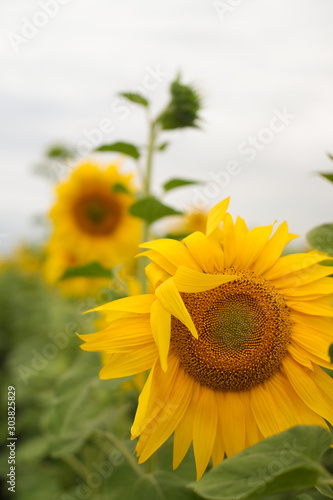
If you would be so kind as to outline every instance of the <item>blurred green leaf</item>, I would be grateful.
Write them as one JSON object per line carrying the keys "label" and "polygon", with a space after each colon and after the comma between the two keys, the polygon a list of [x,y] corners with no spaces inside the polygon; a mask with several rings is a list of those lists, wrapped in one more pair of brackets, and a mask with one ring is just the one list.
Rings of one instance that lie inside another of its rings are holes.
{"label": "blurred green leaf", "polygon": [[115,193],[121,193],[128,194],[130,193],[126,186],[120,183],[115,183],[112,187],[112,191]]}
{"label": "blurred green leaf", "polygon": [[332,364],[333,362],[333,344],[331,344],[329,348],[329,354],[331,362]]}
{"label": "blurred green leaf", "polygon": [[94,151],[101,152],[118,152],[126,155],[132,157],[137,160],[140,156],[140,153],[138,149],[135,145],[129,143],[123,142],[116,142],[116,143],[105,145],[99,147]]}
{"label": "blurred green leaf", "polygon": [[332,155],[329,153],[327,153],[329,158],[332,160],[333,160],[333,155]]}
{"label": "blurred green leaf", "polygon": [[190,484],[199,495],[206,499],[217,500],[232,500],[236,499],[243,500],[262,497],[285,491],[323,485],[333,484],[333,477],[318,463],[324,451],[330,447],[332,440],[330,433],[321,427],[307,426],[297,426],[277,435],[266,439],[228,459],[210,471],[197,483]]}
{"label": "blurred green leaf", "polygon": [[164,183],[163,188],[166,192],[174,189],[180,187],[188,186],[189,185],[200,184],[201,182],[202,181],[190,180],[182,179],[178,178],[174,178]]}
{"label": "blurred green leaf", "polygon": [[320,486],[316,486],[316,489],[323,495],[328,498],[333,498],[333,494],[332,490],[329,485],[322,485]]}
{"label": "blurred green leaf", "polygon": [[46,152],[46,156],[51,159],[63,159],[70,158],[73,156],[74,152],[68,147],[64,145],[54,145],[49,147],[49,148]]}
{"label": "blurred green leaf", "polygon": [[310,245],[315,249],[319,251],[327,253],[331,256],[333,256],[333,223],[328,223],[317,227],[313,229],[307,233],[307,239]]}
{"label": "blurred green leaf", "polygon": [[160,114],[156,120],[156,123],[160,124],[163,130],[169,130],[187,127],[197,127],[198,113],[201,107],[201,100],[199,95],[194,88],[189,85],[184,85],[180,83],[179,76],[171,85],[170,89],[171,95],[171,99],[164,111]]}
{"label": "blurred green leaf", "polygon": [[173,208],[162,203],[156,198],[152,196],[148,196],[150,197],[143,198],[137,201],[131,206],[129,211],[131,215],[138,217],[144,220],[149,224],[150,224],[164,217],[174,215],[183,215],[183,213],[174,209]]}
{"label": "blurred green leaf", "polygon": [[139,94],[135,93],[128,93],[124,92],[126,93],[120,93],[121,96],[125,98],[134,103],[139,104],[145,107],[148,107],[149,105],[149,101]]}
{"label": "blurred green leaf", "polygon": [[157,149],[160,151],[164,151],[169,145],[169,142],[163,142],[165,143],[160,144]]}
{"label": "blurred green leaf", "polygon": [[170,500],[168,499],[177,500],[194,500],[199,498],[194,492],[187,488],[187,482],[175,474],[162,471],[157,471],[152,473],[143,475],[142,478],[138,479],[134,485],[134,492],[136,500]]}
{"label": "blurred green leaf", "polygon": [[93,278],[106,278],[111,279],[112,275],[112,270],[105,268],[98,262],[91,262],[91,263],[81,266],[68,268],[59,280],[62,281],[67,279],[80,277]]}
{"label": "blurred green leaf", "polygon": [[[319,174],[323,177],[330,181],[331,182],[333,182],[333,173],[324,173],[320,172]],[[333,157],[330,158],[333,159]]]}

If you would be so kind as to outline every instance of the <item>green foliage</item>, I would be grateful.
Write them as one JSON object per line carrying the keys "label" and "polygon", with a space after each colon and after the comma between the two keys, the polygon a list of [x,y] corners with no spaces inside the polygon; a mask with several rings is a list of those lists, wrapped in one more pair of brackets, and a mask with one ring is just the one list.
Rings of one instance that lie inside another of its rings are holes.
{"label": "green foliage", "polygon": [[118,193],[129,194],[129,192],[126,186],[120,183],[116,183],[112,186],[112,190],[114,193]]}
{"label": "green foliage", "polygon": [[116,143],[105,145],[100,146],[94,151],[101,152],[118,152],[124,154],[133,158],[136,160],[140,158],[140,153],[138,147],[132,144],[124,142],[114,142]]}
{"label": "green foliage", "polygon": [[163,188],[165,192],[175,189],[175,188],[187,186],[196,184],[200,184],[200,181],[182,179],[178,178],[174,178],[164,183]]}
{"label": "green foliage", "polygon": [[156,120],[156,123],[160,124],[163,130],[169,130],[187,127],[197,127],[198,113],[201,107],[201,100],[199,94],[189,85],[184,85],[180,83],[179,76],[170,86],[171,99],[164,111],[160,114]]}
{"label": "green foliage", "polygon": [[59,159],[59,160],[63,159],[67,159],[72,157],[74,153],[68,146],[62,145],[54,145],[49,147],[49,148],[46,152],[46,157],[52,159]]}
{"label": "green foliage", "polygon": [[82,277],[91,278],[106,278],[111,279],[112,275],[112,270],[105,268],[98,262],[91,262],[91,263],[81,266],[68,268],[62,276],[61,275],[60,281],[72,278]]}
{"label": "green foliage", "polygon": [[157,149],[160,151],[164,151],[169,145],[169,143],[167,142],[163,142],[165,143],[160,144]]}
{"label": "green foliage", "polygon": [[174,209],[173,208],[162,203],[156,198],[153,196],[149,196],[136,201],[130,208],[130,214],[134,216],[138,217],[144,220],[149,224],[150,224],[162,218],[167,216],[178,215],[183,215],[183,213]]}
{"label": "green foliage", "polygon": [[[320,175],[325,178],[331,182],[333,182],[333,173],[324,173],[320,172]],[[333,157],[331,157],[332,158],[333,160]]]}
{"label": "green foliage", "polygon": [[329,254],[329,256],[333,256],[333,223],[328,223],[317,227],[313,229],[307,233],[307,239],[310,245],[314,248],[319,251],[324,252]]}
{"label": "green foliage", "polygon": [[321,427],[298,426],[262,441],[230,458],[207,473],[197,484],[193,483],[191,485],[202,498],[214,500],[245,500],[255,498],[262,498],[267,495],[303,488],[333,484],[333,477],[320,465],[319,461],[325,451],[329,448],[332,441],[331,434]]}
{"label": "green foliage", "polygon": [[148,100],[139,94],[135,93],[128,93],[124,92],[126,93],[120,93],[120,95],[130,101],[143,106],[148,108],[149,104]]}

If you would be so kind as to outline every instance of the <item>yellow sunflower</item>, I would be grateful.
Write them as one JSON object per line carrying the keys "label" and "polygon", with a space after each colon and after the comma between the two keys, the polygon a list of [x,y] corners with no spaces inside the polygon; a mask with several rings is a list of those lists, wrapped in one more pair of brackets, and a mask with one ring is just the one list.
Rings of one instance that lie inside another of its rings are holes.
{"label": "yellow sunflower", "polygon": [[74,171],[69,180],[59,185],[57,189],[58,200],[51,210],[50,216],[54,223],[54,232],[51,243],[56,242],[61,245],[71,253],[80,264],[97,261],[107,267],[113,266],[122,262],[129,256],[133,255],[140,239],[141,223],[139,219],[131,216],[128,212],[129,207],[134,201],[134,190],[132,184],[133,180],[131,175],[120,175],[117,165],[111,165],[103,171],[98,165],[87,163],[80,166]]}
{"label": "yellow sunflower", "polygon": [[[243,219],[238,216],[235,222],[227,211],[229,198],[214,206],[208,216],[206,234],[195,232],[181,242],[167,239],[153,241],[141,245],[152,262],[145,268],[155,293],[121,299],[97,308],[107,314],[108,326],[103,331],[82,337],[84,350],[106,352],[110,358],[99,374],[102,379],[128,376],[152,369],[140,396],[132,432],[133,439],[140,435],[136,449],[140,463],[144,462],[174,433],[174,469],[179,465],[193,441],[198,479],[202,476],[210,459],[214,465],[265,438],[298,424],[327,426],[326,421],[333,423],[333,381],[319,366],[332,368],[327,351],[333,340],[333,309],[332,304],[333,280],[328,277],[332,268],[320,265],[327,255],[314,251],[280,257],[285,245],[297,235],[289,234],[285,221],[272,235],[273,226],[257,227],[249,231]],[[224,226],[219,230],[221,220]]]}

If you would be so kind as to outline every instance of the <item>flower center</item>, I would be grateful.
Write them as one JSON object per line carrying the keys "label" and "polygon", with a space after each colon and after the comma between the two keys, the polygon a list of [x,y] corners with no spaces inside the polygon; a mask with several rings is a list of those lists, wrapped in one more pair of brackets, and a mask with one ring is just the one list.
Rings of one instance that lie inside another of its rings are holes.
{"label": "flower center", "polygon": [[221,391],[241,391],[250,389],[268,379],[280,368],[282,360],[286,354],[291,328],[290,313],[281,295],[265,280],[249,271],[230,268],[224,270],[224,274],[237,274],[237,279],[206,292],[181,294],[185,305],[190,314],[198,332],[198,339],[194,338],[184,324],[172,316],[171,335],[171,344],[186,372],[202,385]]}
{"label": "flower center", "polygon": [[106,236],[112,234],[117,227],[121,219],[122,213],[121,207],[117,199],[113,195],[106,192],[99,192],[97,193],[91,193],[81,197],[74,206],[73,213],[76,220],[80,228],[85,232],[91,235],[98,236]]}

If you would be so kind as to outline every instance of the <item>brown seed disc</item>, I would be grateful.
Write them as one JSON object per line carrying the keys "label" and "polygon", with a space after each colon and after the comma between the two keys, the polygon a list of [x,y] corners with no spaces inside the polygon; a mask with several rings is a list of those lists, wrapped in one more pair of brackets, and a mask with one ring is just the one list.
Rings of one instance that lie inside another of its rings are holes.
{"label": "brown seed disc", "polygon": [[184,303],[198,331],[198,339],[194,338],[186,326],[173,316],[171,325],[171,345],[185,371],[202,385],[221,391],[241,391],[250,389],[268,379],[279,369],[286,354],[291,330],[290,312],[281,295],[266,280],[250,271],[233,268],[224,269],[223,274],[239,276],[236,280],[222,285],[212,290],[198,293],[181,293]]}
{"label": "brown seed disc", "polygon": [[93,236],[107,236],[113,233],[120,223],[122,216],[122,208],[115,196],[110,193],[102,191],[87,193],[79,198],[73,206],[73,214],[80,228],[85,232]]}

